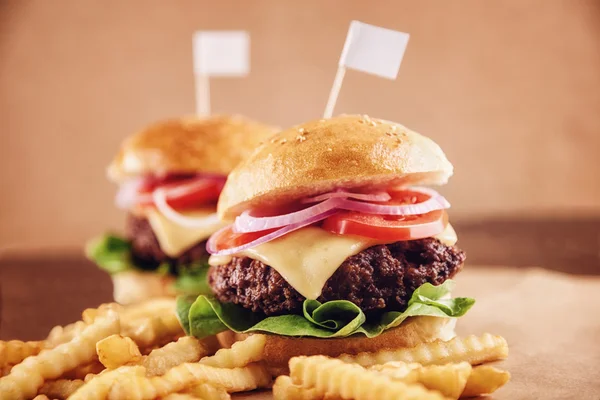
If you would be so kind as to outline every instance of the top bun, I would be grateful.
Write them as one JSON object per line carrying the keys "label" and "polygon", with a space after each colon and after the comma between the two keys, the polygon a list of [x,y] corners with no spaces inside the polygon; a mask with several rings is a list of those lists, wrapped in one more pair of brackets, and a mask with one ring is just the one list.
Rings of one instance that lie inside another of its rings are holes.
{"label": "top bun", "polygon": [[117,155],[108,168],[108,177],[116,182],[146,174],[163,175],[167,173],[209,173],[227,175],[241,161],[250,154],[255,147],[275,133],[278,129],[238,116],[213,116],[205,118],[191,116],[182,118],[160,121],[131,136],[124,141]]}
{"label": "top bun", "polygon": [[377,187],[424,184],[444,185],[453,172],[453,167],[439,146],[433,141],[396,123],[357,115],[343,115],[338,117],[313,121],[280,132],[255,150],[253,154],[235,168],[230,174],[219,199],[218,212],[222,219],[231,219],[245,210],[261,205],[270,205],[330,191],[336,188],[359,189],[366,186]]}

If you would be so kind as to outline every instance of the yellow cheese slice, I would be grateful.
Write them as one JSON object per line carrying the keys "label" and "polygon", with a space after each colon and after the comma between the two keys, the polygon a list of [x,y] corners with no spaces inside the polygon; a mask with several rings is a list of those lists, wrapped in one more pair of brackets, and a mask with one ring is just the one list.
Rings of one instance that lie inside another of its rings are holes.
{"label": "yellow cheese slice", "polygon": [[[302,295],[308,299],[315,299],[319,297],[326,282],[347,258],[375,245],[390,243],[390,241],[379,241],[363,237],[348,235],[337,235],[317,227],[312,226],[297,230],[277,239],[243,251],[235,255],[248,257],[260,261],[276,270],[295,289]],[[435,237],[447,245],[453,245],[456,241],[456,233],[449,223],[445,231]],[[224,265],[231,261],[232,256],[211,256],[208,262],[212,265]]]}
{"label": "yellow cheese slice", "polygon": [[[171,257],[176,257],[197,243],[206,239],[220,228],[226,225],[222,222],[212,222],[202,227],[198,227],[190,228],[181,226],[165,217],[162,213],[155,209],[146,209],[144,213],[150,224],[152,229],[156,236],[161,249],[166,254]],[[215,212],[215,209],[201,209],[193,211],[181,212],[184,216],[194,218],[203,218],[212,216]]]}
{"label": "yellow cheese slice", "polygon": [[448,246],[452,246],[455,245],[458,239],[455,231],[452,226],[448,223],[444,231],[437,235],[433,236],[435,238],[439,240],[443,243]]}

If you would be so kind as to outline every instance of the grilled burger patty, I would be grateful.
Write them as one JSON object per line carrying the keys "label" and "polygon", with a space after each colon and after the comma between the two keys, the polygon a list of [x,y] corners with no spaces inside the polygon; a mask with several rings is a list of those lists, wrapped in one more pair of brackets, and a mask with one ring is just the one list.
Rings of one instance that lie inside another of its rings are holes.
{"label": "grilled burger patty", "polygon": [[[396,242],[391,244],[374,246],[346,259],[326,283],[318,300],[322,302],[333,300],[348,300],[359,306],[367,315],[385,311],[403,311],[415,289],[427,282],[439,285],[459,272],[466,257],[464,252],[455,246],[446,246],[437,239],[427,238],[418,240]],[[302,304],[305,298],[289,285],[277,271],[261,262],[247,257],[234,257],[230,263],[211,267],[209,274],[209,284],[219,301],[238,304],[253,311],[271,315],[302,313]]]}
{"label": "grilled burger patty", "polygon": [[195,262],[206,262],[209,255],[206,250],[206,241],[200,242],[187,250],[176,258],[170,257],[163,252],[153,231],[147,219],[143,217],[139,217],[129,213],[126,220],[125,228],[126,236],[131,243],[134,262],[142,269],[153,270],[163,263],[169,264],[171,274],[177,274],[178,266],[187,266]]}

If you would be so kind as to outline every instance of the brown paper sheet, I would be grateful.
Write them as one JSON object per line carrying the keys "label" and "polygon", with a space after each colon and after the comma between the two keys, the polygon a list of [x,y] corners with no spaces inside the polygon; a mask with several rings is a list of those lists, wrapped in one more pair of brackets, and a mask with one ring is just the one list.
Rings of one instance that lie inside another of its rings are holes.
{"label": "brown paper sheet", "polygon": [[[510,349],[509,359],[497,365],[508,370],[512,375],[511,381],[491,398],[496,400],[563,399],[600,400],[600,277],[575,277],[536,269],[470,268],[456,277],[457,285],[456,295],[473,297],[477,299],[475,306],[459,322],[458,335],[478,334],[488,332],[502,335],[507,339]],[[237,395],[235,399],[260,400],[272,399],[271,393]]]}

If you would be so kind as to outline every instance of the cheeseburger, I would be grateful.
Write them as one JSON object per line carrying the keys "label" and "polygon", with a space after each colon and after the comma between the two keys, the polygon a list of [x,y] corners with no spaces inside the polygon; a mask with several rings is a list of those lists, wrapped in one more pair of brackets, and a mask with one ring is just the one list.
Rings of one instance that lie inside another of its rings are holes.
{"label": "cheeseburger", "polygon": [[156,123],[126,139],[108,169],[108,178],[120,186],[115,203],[127,211],[127,216],[124,237],[110,234],[92,240],[87,247],[87,256],[112,275],[115,301],[126,304],[139,301],[150,297],[182,293],[204,293],[208,291],[206,280],[207,265],[206,239],[224,225],[216,215],[216,203],[228,173],[262,141],[276,132],[273,128],[241,117],[216,116],[202,119],[194,117],[167,120]]}
{"label": "cheeseburger", "polygon": [[463,315],[475,301],[469,298],[451,298],[452,278],[462,269],[466,254],[456,246],[457,237],[448,220],[449,203],[438,192],[422,186],[445,184],[453,172],[453,167],[439,146],[431,140],[396,123],[360,116],[342,116],[306,123],[277,134],[231,172],[218,201],[218,213],[222,220],[236,220],[211,236],[207,243],[210,260],[209,283],[213,294],[178,298],[178,314],[187,332],[198,338],[218,333],[225,346],[252,333],[267,333],[265,359],[273,368],[284,368],[291,356],[322,354],[330,356],[389,348],[412,347],[419,343],[454,337],[455,318]]}

